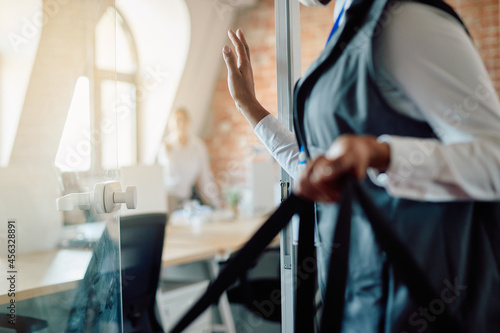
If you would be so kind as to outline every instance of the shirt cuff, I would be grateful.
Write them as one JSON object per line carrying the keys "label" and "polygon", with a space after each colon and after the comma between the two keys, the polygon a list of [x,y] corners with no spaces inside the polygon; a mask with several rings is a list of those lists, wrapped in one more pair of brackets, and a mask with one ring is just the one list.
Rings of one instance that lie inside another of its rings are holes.
{"label": "shirt cuff", "polygon": [[273,154],[279,145],[286,142],[286,134],[280,135],[284,127],[281,123],[276,117],[270,114],[265,117],[259,121],[259,122],[254,128],[254,132],[258,137],[267,147],[269,151]]}
{"label": "shirt cuff", "polygon": [[271,115],[271,113],[260,120],[254,128],[254,133],[260,138],[261,135],[264,135],[265,132],[264,132],[266,125],[269,121],[268,117],[269,119]]}
{"label": "shirt cuff", "polygon": [[386,135],[382,135],[376,140],[387,143],[390,147],[390,163],[388,168],[385,173],[380,173],[376,174],[376,179],[391,192],[397,193],[399,187],[406,187],[411,184],[418,187],[423,186],[433,181],[437,176],[441,168],[439,160],[435,158],[436,149],[439,141],[432,139],[423,139]]}
{"label": "shirt cuff", "polygon": [[295,135],[282,124],[277,118],[272,115],[268,115],[261,120],[254,128],[254,132],[266,147],[269,152],[276,160],[279,164],[292,178],[297,179],[300,173],[299,166],[299,151]]}

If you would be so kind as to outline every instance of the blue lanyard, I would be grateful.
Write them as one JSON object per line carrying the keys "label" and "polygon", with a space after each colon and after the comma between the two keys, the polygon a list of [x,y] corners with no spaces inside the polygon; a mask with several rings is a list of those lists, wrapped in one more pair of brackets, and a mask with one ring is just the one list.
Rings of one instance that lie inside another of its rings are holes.
{"label": "blue lanyard", "polygon": [[326,46],[332,37],[338,29],[340,24],[340,21],[344,13],[345,7],[342,7],[341,11],[339,14],[329,35],[327,42],[325,46],[326,48]]}
{"label": "blue lanyard", "polygon": [[[338,29],[340,24],[340,21],[344,13],[345,7],[342,7],[341,11],[338,16],[331,31],[326,44],[325,47]],[[299,159],[299,163],[303,165],[305,165],[307,160],[305,149],[302,145],[300,148]]]}
{"label": "blue lanyard", "polygon": [[307,157],[304,146],[302,146],[300,147],[299,158],[299,164],[302,165],[306,165],[307,159]]}

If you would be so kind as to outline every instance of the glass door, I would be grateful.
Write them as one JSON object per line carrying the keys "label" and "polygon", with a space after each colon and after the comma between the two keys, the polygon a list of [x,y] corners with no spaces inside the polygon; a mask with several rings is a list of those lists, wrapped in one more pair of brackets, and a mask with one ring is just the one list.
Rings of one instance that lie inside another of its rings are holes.
{"label": "glass door", "polygon": [[0,331],[66,332],[122,332],[119,208],[121,201],[129,201],[132,192],[114,195],[122,191],[118,180],[118,128],[124,124],[118,117],[117,100],[121,90],[134,91],[129,79],[135,65],[127,63],[130,75],[117,81],[117,35],[118,17],[113,0],[28,0],[14,1],[0,0],[0,282]]}

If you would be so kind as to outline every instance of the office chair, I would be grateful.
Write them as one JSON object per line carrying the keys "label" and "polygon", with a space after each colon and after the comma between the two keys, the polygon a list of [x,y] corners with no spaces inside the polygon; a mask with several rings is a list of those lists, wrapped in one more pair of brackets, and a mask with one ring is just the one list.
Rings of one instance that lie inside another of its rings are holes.
{"label": "office chair", "polygon": [[162,328],[155,316],[155,303],[161,268],[161,262],[167,218],[166,214],[144,214],[121,217],[121,249],[122,277],[122,293],[124,332],[134,333],[139,332],[163,332]]}
{"label": "office chair", "polygon": [[22,316],[16,316],[16,325],[14,326],[8,323],[8,318],[6,314],[1,314],[0,325],[0,332],[2,332],[1,328],[9,329],[9,333],[13,330],[20,333],[28,333],[44,329],[48,326],[46,321],[34,318]]}
{"label": "office chair", "polygon": [[[134,215],[121,217],[120,226],[122,294],[123,324],[123,332],[129,333],[150,332],[163,332],[155,316],[155,298],[159,280],[161,265],[161,260],[167,217],[165,213]],[[120,297],[117,286],[119,285],[116,263],[117,249],[116,243],[105,230],[95,250],[83,281],[80,283],[74,305],[69,318],[67,332],[93,332],[110,331],[121,319],[120,309],[116,300]]]}

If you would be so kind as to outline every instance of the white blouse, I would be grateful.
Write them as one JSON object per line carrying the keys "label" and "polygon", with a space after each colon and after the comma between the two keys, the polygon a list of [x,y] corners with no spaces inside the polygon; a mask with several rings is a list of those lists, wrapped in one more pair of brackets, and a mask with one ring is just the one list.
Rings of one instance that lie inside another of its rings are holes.
{"label": "white blouse", "polygon": [[170,140],[171,144],[171,148],[169,152],[163,144],[158,154],[158,163],[163,166],[164,182],[165,189],[169,195],[173,195],[182,201],[190,198],[192,193],[192,187],[196,185],[199,192],[203,200],[218,208],[221,206],[218,188],[215,182],[209,163],[209,158],[206,147],[202,140],[194,136],[190,136],[187,146],[182,146],[175,140]]}
{"label": "white blouse", "polygon": [[[418,139],[384,135],[378,139],[389,143],[391,150],[391,162],[386,174],[377,175],[370,169],[368,174],[380,185],[385,187],[391,195],[417,200],[446,201],[461,199],[500,200],[500,102],[482,60],[473,43],[456,19],[438,9],[423,4],[407,2],[400,6],[374,41],[374,60],[377,83],[386,100],[397,111],[416,119],[427,121],[440,139]],[[299,153],[295,136],[270,114],[258,123],[254,131],[283,168],[296,180],[299,176]],[[344,3],[348,7],[350,1],[338,0],[336,6],[335,13],[339,13]]]}

